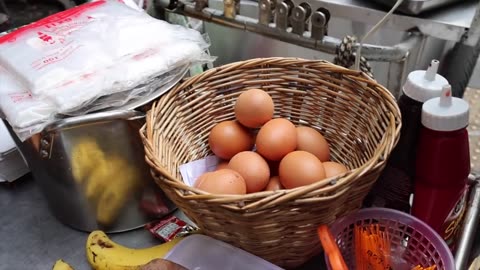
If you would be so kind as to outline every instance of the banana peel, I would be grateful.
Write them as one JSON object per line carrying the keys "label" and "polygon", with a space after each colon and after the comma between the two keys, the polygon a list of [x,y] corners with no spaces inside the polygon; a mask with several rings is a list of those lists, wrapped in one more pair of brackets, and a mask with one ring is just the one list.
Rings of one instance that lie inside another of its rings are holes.
{"label": "banana peel", "polygon": [[87,259],[92,268],[96,270],[141,270],[143,266],[155,259],[163,258],[176,244],[180,242],[183,238],[176,238],[169,242],[148,248],[140,249],[132,249],[119,244],[113,241],[102,231],[97,230],[90,233],[86,243],[86,253]]}
{"label": "banana peel", "polygon": [[57,260],[54,265],[52,269],[53,270],[74,270],[71,266],[64,261],[62,260]]}

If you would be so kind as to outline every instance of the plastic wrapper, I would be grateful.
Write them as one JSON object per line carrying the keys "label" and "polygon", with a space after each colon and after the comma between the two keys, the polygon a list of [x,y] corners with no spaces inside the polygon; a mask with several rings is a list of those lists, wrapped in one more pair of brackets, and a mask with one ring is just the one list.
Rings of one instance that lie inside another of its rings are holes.
{"label": "plastic wrapper", "polygon": [[[131,8],[119,1],[113,0],[98,0],[53,15],[0,37],[0,64],[7,72],[11,80],[6,87],[1,77],[0,97],[13,97],[23,102],[3,101],[0,107],[6,118],[22,140],[39,131],[56,115],[78,115],[97,110],[122,106],[129,102],[140,99],[164,87],[183,71],[182,67],[189,66],[200,63],[209,63],[214,60],[205,52],[209,45],[198,31],[152,18],[143,11]],[[19,117],[15,116],[19,110],[30,117]],[[28,107],[36,108],[29,111]]]}
{"label": "plastic wrapper", "polygon": [[15,127],[17,130],[30,129],[36,129],[40,128],[42,123],[52,119],[55,113],[55,108],[54,104],[44,99],[34,97],[30,91],[21,85],[12,77],[7,72],[4,68],[0,67],[0,107],[4,115],[8,120],[11,126]]}
{"label": "plastic wrapper", "polygon": [[143,104],[150,101],[170,89],[177,81],[181,79],[188,69],[189,65],[184,65],[167,72],[157,77],[154,77],[144,81],[140,84],[126,91],[123,91],[101,97],[88,104],[86,104],[79,109],[66,112],[62,114],[73,116],[82,115],[88,113],[110,108],[112,107],[124,109],[132,109],[137,104]]}

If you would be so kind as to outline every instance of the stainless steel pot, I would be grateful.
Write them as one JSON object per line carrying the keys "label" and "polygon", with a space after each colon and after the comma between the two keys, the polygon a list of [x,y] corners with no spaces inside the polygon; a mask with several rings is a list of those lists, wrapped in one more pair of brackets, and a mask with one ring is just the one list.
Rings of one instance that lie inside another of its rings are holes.
{"label": "stainless steel pot", "polygon": [[145,114],[135,111],[110,111],[59,120],[45,128],[43,132],[32,137],[25,142],[21,142],[14,136],[15,140],[45,196],[51,211],[59,220],[67,225],[80,230],[89,231],[99,229],[109,232],[118,232],[136,228],[153,219],[167,214],[173,210],[174,206],[154,183],[144,158],[144,149],[138,132],[145,119]]}

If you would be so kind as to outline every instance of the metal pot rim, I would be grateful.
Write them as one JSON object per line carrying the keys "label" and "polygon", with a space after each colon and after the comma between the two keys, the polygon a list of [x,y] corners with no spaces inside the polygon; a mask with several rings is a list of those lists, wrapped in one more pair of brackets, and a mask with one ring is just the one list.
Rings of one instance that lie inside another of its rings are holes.
{"label": "metal pot rim", "polygon": [[112,111],[107,111],[89,114],[78,116],[70,117],[63,119],[58,120],[50,124],[44,128],[44,131],[47,132],[70,127],[83,124],[100,121],[119,120],[132,120],[139,119],[145,117],[145,114],[141,112],[133,110],[114,110]]}

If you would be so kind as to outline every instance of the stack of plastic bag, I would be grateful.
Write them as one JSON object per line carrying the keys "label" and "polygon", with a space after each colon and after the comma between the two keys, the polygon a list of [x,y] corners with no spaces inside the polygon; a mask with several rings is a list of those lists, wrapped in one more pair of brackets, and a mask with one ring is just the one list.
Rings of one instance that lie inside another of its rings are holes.
{"label": "stack of plastic bag", "polygon": [[[176,72],[182,66],[213,61],[205,52],[208,45],[199,32],[152,18],[144,12],[131,8],[117,0],[101,0],[82,5],[53,15],[0,37],[0,108],[9,123],[17,133],[20,139],[25,139],[38,132],[59,114],[77,114],[94,110],[93,103],[99,108],[119,105],[129,99],[148,94],[152,87],[144,87],[145,83],[154,80],[157,86],[172,77],[172,72]],[[118,96],[125,100],[109,99],[105,96]],[[104,100],[112,104],[100,104],[99,100]]]}

